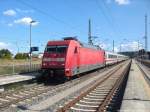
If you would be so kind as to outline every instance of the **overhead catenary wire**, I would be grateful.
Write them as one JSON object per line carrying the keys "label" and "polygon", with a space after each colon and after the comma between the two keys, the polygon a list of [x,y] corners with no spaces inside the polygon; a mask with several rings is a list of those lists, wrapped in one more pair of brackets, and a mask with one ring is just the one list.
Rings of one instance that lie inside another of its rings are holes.
{"label": "overhead catenary wire", "polygon": [[67,24],[69,23],[57,18],[51,14],[50,14],[45,11],[34,6],[29,3],[26,2],[22,0],[16,0],[17,2],[23,5],[25,5],[25,6],[35,10],[42,15],[46,16],[47,17],[49,18],[47,19],[53,20],[57,22],[62,24],[71,29],[77,30],[78,32],[82,32],[81,31],[80,29],[79,31],[78,28],[69,24]]}
{"label": "overhead catenary wire", "polygon": [[114,33],[115,34],[116,36],[116,34],[121,36],[119,37],[122,37],[122,33],[119,29],[118,24],[116,23],[112,13],[111,13],[110,9],[106,4],[104,0],[100,0],[101,2],[100,4],[99,0],[95,0],[95,2],[97,6],[101,12],[102,14],[105,18],[107,23],[110,27]]}
{"label": "overhead catenary wire", "polygon": [[97,6],[97,8],[101,11],[100,15],[101,13],[104,17],[107,23],[112,29],[112,30],[116,32],[113,27],[112,23],[109,18],[105,12],[103,8],[100,4],[98,0],[95,0],[95,2]]}
{"label": "overhead catenary wire", "polygon": [[145,37],[144,35],[145,39],[145,51],[147,51],[148,46],[147,33],[147,13],[145,16]]}
{"label": "overhead catenary wire", "polygon": [[121,37],[122,33],[123,32],[121,32],[117,22],[116,22],[114,17],[111,11],[110,6],[109,8],[107,4],[106,6],[106,2],[105,4],[104,0],[102,0],[102,2],[105,8],[110,16],[109,16],[112,23],[113,28],[117,31],[116,32],[120,34]]}

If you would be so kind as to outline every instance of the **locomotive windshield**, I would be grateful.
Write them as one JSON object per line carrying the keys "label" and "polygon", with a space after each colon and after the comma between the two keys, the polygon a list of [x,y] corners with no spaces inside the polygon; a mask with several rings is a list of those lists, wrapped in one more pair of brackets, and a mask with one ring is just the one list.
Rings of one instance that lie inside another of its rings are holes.
{"label": "locomotive windshield", "polygon": [[67,46],[47,46],[46,51],[46,52],[51,53],[66,53],[67,49]]}

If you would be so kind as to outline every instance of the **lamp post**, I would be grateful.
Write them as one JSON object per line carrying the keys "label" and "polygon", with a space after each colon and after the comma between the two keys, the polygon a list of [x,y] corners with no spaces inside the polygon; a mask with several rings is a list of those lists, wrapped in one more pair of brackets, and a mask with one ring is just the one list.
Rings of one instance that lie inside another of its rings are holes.
{"label": "lamp post", "polygon": [[16,41],[17,53],[19,53],[19,49],[18,42]]}
{"label": "lamp post", "polygon": [[32,23],[33,23],[37,22],[33,20],[31,21],[30,22],[30,40],[29,45],[30,43],[29,47],[30,45],[29,55],[30,53],[30,72],[31,70],[32,58],[31,54],[32,56],[31,45],[32,45],[31,40],[32,42],[31,37],[31,31]]}
{"label": "lamp post", "polygon": [[114,51],[114,39],[113,41],[113,53]]}

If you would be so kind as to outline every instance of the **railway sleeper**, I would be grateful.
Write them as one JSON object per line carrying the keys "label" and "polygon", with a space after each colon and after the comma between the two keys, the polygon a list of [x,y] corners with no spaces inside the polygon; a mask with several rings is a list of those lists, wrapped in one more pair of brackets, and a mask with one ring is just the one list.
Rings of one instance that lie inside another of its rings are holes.
{"label": "railway sleeper", "polygon": [[91,92],[93,93],[100,94],[100,93],[103,94],[108,94],[110,92],[107,91],[95,90]]}
{"label": "railway sleeper", "polygon": [[95,89],[100,89],[106,91],[104,90],[109,90],[107,89],[111,87],[108,87],[108,83],[105,84],[103,83],[104,86],[101,87],[101,86],[96,87]]}
{"label": "railway sleeper", "polygon": [[34,94],[36,92],[30,91],[24,91],[24,93],[29,94]]}
{"label": "railway sleeper", "polygon": [[4,98],[0,98],[0,102],[10,102],[10,100]]}
{"label": "railway sleeper", "polygon": [[17,98],[15,97],[10,96],[6,96],[7,99],[13,100],[17,100]]}
{"label": "railway sleeper", "polygon": [[[98,101],[91,101],[87,100],[89,101],[83,100],[78,101],[81,103],[92,104],[100,104],[100,100]],[[102,99],[101,101],[103,101]]]}
{"label": "railway sleeper", "polygon": [[105,89],[96,88],[95,90],[94,88],[94,91],[105,92],[109,92],[111,90]]}
{"label": "railway sleeper", "polygon": [[96,88],[96,90],[99,90],[106,91],[110,90],[112,85],[107,85],[109,84],[105,85],[108,87],[103,88],[105,87],[101,88]]}
{"label": "railway sleeper", "polygon": [[23,98],[24,96],[18,94],[14,94],[11,96],[19,98]]}
{"label": "railway sleeper", "polygon": [[100,96],[106,96],[107,94],[108,93],[103,93],[99,92],[95,93],[97,92],[92,92],[88,94],[93,95],[97,96],[95,95]]}
{"label": "railway sleeper", "polygon": [[103,99],[101,98],[95,98],[85,97],[82,99],[90,101],[101,101]]}
{"label": "railway sleeper", "polygon": [[92,107],[96,108],[100,105],[92,105],[94,104],[90,105],[92,104],[88,105],[90,104],[80,103],[76,103],[75,105],[86,107]]}
{"label": "railway sleeper", "polygon": [[77,109],[81,109],[92,110],[96,110],[97,107],[86,106],[80,105],[74,105],[73,107]]}
{"label": "railway sleeper", "polygon": [[100,96],[88,95],[85,97],[92,98],[97,98],[101,99],[105,97],[106,96],[101,96],[100,94]]}
{"label": "railway sleeper", "polygon": [[76,105],[81,105],[85,106],[85,105],[93,107],[96,107],[100,104],[96,103],[91,102],[93,103],[90,102],[86,103],[87,102],[79,102],[74,105],[78,104]]}
{"label": "railway sleeper", "polygon": [[24,96],[28,96],[31,95],[23,92],[19,92],[19,94]]}
{"label": "railway sleeper", "polygon": [[[97,110],[93,109],[81,109],[73,107],[71,107],[71,112],[95,112]],[[70,112],[69,110],[68,112]]]}

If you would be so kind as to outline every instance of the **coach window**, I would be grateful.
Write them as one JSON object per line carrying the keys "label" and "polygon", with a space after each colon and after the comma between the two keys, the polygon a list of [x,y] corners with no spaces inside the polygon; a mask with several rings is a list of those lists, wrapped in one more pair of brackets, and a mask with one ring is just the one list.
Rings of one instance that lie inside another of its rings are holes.
{"label": "coach window", "polygon": [[75,53],[79,52],[77,51],[77,47],[75,47],[74,53]]}

